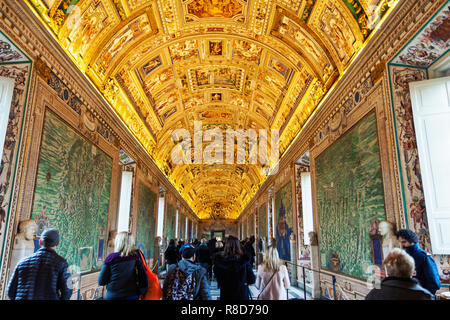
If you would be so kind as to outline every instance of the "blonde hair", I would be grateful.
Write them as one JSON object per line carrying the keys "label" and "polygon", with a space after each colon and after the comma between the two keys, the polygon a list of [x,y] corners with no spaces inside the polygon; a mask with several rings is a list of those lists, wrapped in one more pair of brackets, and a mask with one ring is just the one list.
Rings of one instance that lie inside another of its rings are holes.
{"label": "blonde hair", "polygon": [[274,272],[278,272],[282,263],[279,257],[279,255],[276,247],[271,246],[266,250],[264,260],[262,263],[263,268],[267,271]]}
{"label": "blonde hair", "polygon": [[114,248],[115,252],[121,252],[122,257],[130,255],[135,253],[136,251],[135,242],[134,238],[130,233],[126,232],[119,232],[116,237],[115,240],[115,246]]}
{"label": "blonde hair", "polygon": [[415,264],[413,258],[401,249],[399,248],[393,248],[389,253],[385,259],[384,264],[386,267],[388,276],[398,277],[405,278],[409,278],[413,275],[415,268]]}
{"label": "blonde hair", "polygon": [[208,241],[206,238],[202,238],[201,241],[202,244],[207,244],[207,240]]}

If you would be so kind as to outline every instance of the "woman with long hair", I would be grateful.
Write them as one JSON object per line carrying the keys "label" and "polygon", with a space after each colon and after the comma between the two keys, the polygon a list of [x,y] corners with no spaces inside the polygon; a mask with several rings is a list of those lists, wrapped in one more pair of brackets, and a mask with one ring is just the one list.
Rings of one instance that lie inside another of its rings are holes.
{"label": "woman with long hair", "polygon": [[220,300],[250,300],[251,296],[248,285],[255,283],[255,276],[250,264],[250,257],[244,254],[239,241],[235,236],[229,236],[225,242],[224,250],[216,255],[214,262],[214,272],[220,291]]}
{"label": "woman with long hair", "polygon": [[260,291],[258,298],[260,300],[287,300],[287,294],[286,290],[290,288],[290,283],[288,271],[285,265],[283,265],[279,257],[277,247],[271,246],[266,250],[264,260],[258,267],[256,282],[256,286]]}
{"label": "woman with long hair", "polygon": [[134,238],[129,232],[119,232],[115,239],[115,245],[114,252],[107,256],[100,272],[98,280],[98,284],[102,286],[106,285],[107,292],[106,295],[106,300],[138,300],[140,292],[139,291],[138,281],[146,280],[137,278],[137,270],[142,271],[143,267],[136,248]]}

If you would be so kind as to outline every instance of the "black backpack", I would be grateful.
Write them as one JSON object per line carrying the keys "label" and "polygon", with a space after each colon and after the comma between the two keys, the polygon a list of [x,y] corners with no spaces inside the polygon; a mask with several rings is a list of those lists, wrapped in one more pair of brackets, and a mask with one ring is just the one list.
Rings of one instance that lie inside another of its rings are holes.
{"label": "black backpack", "polygon": [[167,284],[167,289],[164,293],[163,300],[194,300],[195,297],[196,279],[194,275],[195,272],[187,275],[180,270],[177,265],[173,271],[168,275]]}

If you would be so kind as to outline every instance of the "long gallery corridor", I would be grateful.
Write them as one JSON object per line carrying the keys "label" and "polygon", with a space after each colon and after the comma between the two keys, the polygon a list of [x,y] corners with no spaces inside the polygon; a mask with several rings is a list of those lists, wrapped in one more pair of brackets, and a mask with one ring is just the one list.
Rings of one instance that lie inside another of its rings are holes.
{"label": "long gallery corridor", "polygon": [[450,0],[0,0],[0,300],[257,300],[318,300],[403,300],[450,300],[450,50]]}

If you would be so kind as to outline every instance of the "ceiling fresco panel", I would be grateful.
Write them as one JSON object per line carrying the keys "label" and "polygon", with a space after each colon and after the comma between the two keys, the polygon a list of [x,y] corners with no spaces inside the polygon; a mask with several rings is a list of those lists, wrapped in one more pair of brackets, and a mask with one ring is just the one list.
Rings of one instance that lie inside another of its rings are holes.
{"label": "ceiling fresco panel", "polygon": [[[395,1],[377,0],[257,0],[251,1],[233,0],[24,0],[34,11],[41,23],[46,24],[54,37],[80,70],[85,73],[147,151],[149,155],[200,218],[236,219],[267,177],[263,174],[263,164],[189,164],[175,165],[171,160],[171,152],[175,144],[171,136],[174,129],[186,129],[193,135],[194,121],[202,121],[204,132],[209,129],[227,130],[280,129],[280,155],[287,149],[327,92],[351,64],[384,14]],[[441,26],[430,26],[430,36],[441,34],[448,24],[444,18]],[[237,152],[235,148],[219,154],[237,159]],[[14,59],[14,51],[0,55],[3,59]],[[207,148],[210,142],[203,141],[202,147]],[[268,163],[264,168],[274,167],[275,163]],[[190,156],[192,163],[195,159],[193,151]],[[414,54],[421,52],[413,48]]]}

